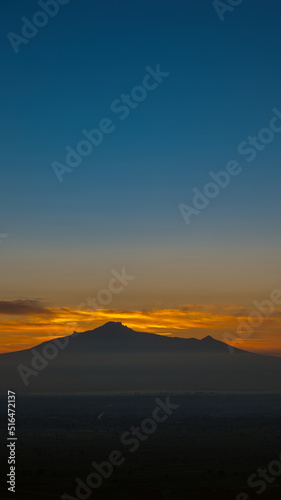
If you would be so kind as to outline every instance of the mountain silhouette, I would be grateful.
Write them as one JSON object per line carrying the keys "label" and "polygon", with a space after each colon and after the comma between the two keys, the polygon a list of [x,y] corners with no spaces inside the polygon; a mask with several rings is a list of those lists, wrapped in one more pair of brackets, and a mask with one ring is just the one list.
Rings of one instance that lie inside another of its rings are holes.
{"label": "mountain silhouette", "polygon": [[114,352],[120,351],[125,352],[201,352],[227,352],[230,348],[224,343],[216,340],[209,336],[206,337],[201,340],[193,338],[182,338],[166,336],[143,332],[136,332],[119,322],[109,322],[100,327],[78,334],[74,331],[75,340],[71,345],[71,349],[79,351],[86,349],[93,349],[101,351]]}
{"label": "mountain silhouette", "polygon": [[33,348],[0,355],[0,391],[15,390],[20,393],[67,393],[132,392],[176,392],[206,390],[279,392],[281,388],[281,359],[252,353],[236,348],[231,348],[226,344],[209,336],[202,339],[172,337],[143,332],[136,332],[118,322],[109,322],[98,328],[45,342]]}

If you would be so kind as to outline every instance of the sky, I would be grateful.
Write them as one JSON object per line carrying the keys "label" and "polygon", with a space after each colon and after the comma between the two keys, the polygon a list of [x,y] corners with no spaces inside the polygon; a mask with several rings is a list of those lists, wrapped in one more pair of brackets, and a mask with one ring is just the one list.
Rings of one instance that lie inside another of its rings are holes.
{"label": "sky", "polygon": [[[58,11],[37,29],[24,26],[41,10],[40,2],[12,0],[3,9],[1,22],[2,94],[2,145],[0,243],[1,275],[0,313],[0,352],[29,347],[50,336],[63,335],[74,327],[82,331],[115,319],[137,329],[169,335],[201,338],[207,333],[222,341],[227,331],[236,336],[241,322],[257,309],[253,302],[269,300],[272,291],[280,288],[280,207],[281,123],[280,2],[273,0],[265,7],[263,0],[244,0],[236,7],[219,14],[210,0],[109,1],[71,0],[56,7]],[[271,315],[264,315],[240,348],[281,355],[280,315],[281,304],[275,304]],[[194,205],[194,190],[204,191],[211,180],[210,172],[227,171],[227,164],[236,161],[236,175],[229,174],[229,185],[217,188],[215,197],[201,199],[202,210]],[[77,152],[78,143],[86,138],[81,131],[99,129],[106,122],[100,143],[92,146],[91,154],[76,157],[77,167],[70,167],[66,162],[67,146]],[[115,274],[124,270],[134,278],[110,291]],[[63,175],[56,175],[54,165],[65,165]]]}

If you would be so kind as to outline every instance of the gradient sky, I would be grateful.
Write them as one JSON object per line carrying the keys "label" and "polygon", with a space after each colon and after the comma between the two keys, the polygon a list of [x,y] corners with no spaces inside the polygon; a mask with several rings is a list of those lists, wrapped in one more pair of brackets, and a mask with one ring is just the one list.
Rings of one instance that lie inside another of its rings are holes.
{"label": "gradient sky", "polygon": [[[224,331],[234,331],[239,320],[254,309],[253,301],[268,299],[272,290],[280,288],[280,226],[281,132],[250,164],[237,151],[237,145],[269,124],[273,108],[281,109],[281,70],[280,1],[273,0],[266,7],[262,0],[245,0],[221,22],[210,0],[112,1],[70,0],[44,28],[15,54],[7,37],[8,32],[21,33],[23,15],[30,19],[39,8],[36,1],[10,0],[3,9],[1,22],[2,94],[2,156],[0,233],[9,235],[0,244],[1,270],[1,317],[0,352],[36,344],[47,334],[65,334],[65,323],[76,321],[82,330],[121,316],[126,325],[166,334],[202,337],[207,331],[220,340]],[[208,172],[224,169],[227,161],[237,159],[244,169],[200,215],[192,217],[190,225],[186,225],[178,209],[180,203],[191,204],[195,187],[201,190],[210,179]],[[63,182],[59,183],[51,166],[54,160],[64,163],[66,145],[75,147],[82,138],[81,130],[95,128],[103,117],[111,118],[117,128],[70,174],[65,174]],[[155,69],[157,64],[170,75],[122,122],[111,110],[111,102],[141,83],[148,65]],[[136,278],[93,318],[79,312],[79,305],[108,286],[113,269],[120,271],[123,267]],[[272,318],[266,319],[245,343],[252,350],[281,354],[280,312],[277,307]],[[195,327],[193,313],[199,310]]]}

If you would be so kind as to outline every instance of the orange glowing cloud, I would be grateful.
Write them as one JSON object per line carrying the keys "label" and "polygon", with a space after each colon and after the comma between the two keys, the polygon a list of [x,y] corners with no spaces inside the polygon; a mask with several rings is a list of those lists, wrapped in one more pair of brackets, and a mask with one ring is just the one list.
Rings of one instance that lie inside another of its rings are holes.
{"label": "orange glowing cloud", "polygon": [[258,326],[251,329],[250,335],[244,335],[241,339],[240,330],[240,325],[248,321],[248,314],[244,307],[226,305],[222,306],[190,304],[177,308],[170,308],[143,310],[85,309],[81,310],[66,308],[47,308],[37,301],[23,300],[18,301],[0,301],[0,314],[2,318],[2,326],[0,334],[0,352],[13,351],[28,348],[42,342],[53,338],[72,334],[74,330],[79,331],[91,330],[109,321],[120,321],[129,327],[135,330],[180,337],[192,337],[201,338],[208,334],[219,340],[226,340],[236,347],[257,352],[274,353],[281,356],[281,342],[280,335],[281,309],[276,311],[269,317],[264,317]]}

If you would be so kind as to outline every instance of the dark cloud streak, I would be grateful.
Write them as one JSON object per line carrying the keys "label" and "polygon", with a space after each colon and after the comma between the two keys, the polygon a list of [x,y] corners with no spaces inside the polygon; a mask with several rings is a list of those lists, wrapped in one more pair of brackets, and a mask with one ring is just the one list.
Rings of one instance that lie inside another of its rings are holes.
{"label": "dark cloud streak", "polygon": [[33,300],[24,300],[20,300],[6,301],[0,301],[0,315],[13,315],[28,316],[36,314],[40,315],[53,316],[53,311],[43,306],[39,301]]}

